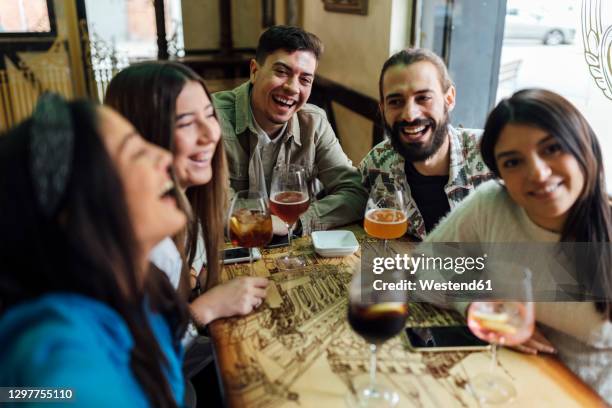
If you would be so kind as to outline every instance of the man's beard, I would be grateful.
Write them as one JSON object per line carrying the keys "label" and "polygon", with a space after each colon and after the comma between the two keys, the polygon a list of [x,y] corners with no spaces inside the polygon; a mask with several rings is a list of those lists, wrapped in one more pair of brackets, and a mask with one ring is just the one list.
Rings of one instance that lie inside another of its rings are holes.
{"label": "man's beard", "polygon": [[[413,162],[418,162],[423,161],[433,156],[440,148],[443,144],[447,135],[449,120],[449,116],[446,108],[442,122],[436,123],[432,118],[418,119],[411,122],[403,121],[395,122],[392,128],[385,122],[385,127],[390,137],[392,146],[406,161]],[[422,143],[418,142],[410,143],[403,142],[400,135],[401,129],[406,126],[414,127],[417,126],[429,126],[431,133],[430,139]]]}

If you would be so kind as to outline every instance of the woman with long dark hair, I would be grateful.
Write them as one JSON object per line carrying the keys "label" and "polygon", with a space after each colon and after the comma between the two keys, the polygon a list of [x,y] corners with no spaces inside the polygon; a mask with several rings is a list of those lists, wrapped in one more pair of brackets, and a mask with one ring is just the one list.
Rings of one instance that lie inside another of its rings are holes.
{"label": "woman with long dark hair", "polygon": [[173,407],[183,404],[184,384],[181,368],[181,339],[187,323],[186,307],[163,275],[149,269],[148,252],[165,236],[176,233],[185,226],[186,216],[178,208],[172,194],[173,184],[168,173],[171,162],[170,153],[144,140],[125,119],[112,110],[85,101],[68,103],[58,96],[46,95],[41,98],[32,116],[0,138],[0,229],[2,233],[0,249],[0,383],[4,386],[71,388],[75,406],[92,407],[125,406]]}
{"label": "woman with long dark hair", "polygon": [[[197,278],[197,284],[206,291],[191,303],[192,315],[197,324],[204,325],[217,318],[248,314],[262,303],[268,282],[265,278],[251,277],[238,278],[224,284],[218,284],[220,267],[220,253],[223,237],[227,189],[229,180],[220,128],[210,95],[202,78],[189,68],[179,63],[163,61],[152,61],[135,64],[119,72],[112,80],[107,90],[105,103],[118,111],[131,121],[138,131],[154,143],[173,152],[173,169],[178,184],[184,190],[191,208],[192,216],[186,231],[174,238],[178,248],[182,247],[187,266]],[[207,268],[201,269],[205,259]]]}
{"label": "woman with long dark hair", "polygon": [[[612,233],[612,211],[606,189],[601,151],[595,134],[585,119],[571,103],[555,93],[540,89],[527,89],[515,93],[511,98],[502,100],[490,114],[486,123],[481,144],[482,157],[499,181],[490,181],[478,189],[447,217],[427,238],[427,242],[560,242],[566,253],[556,255],[569,257],[578,287],[585,291],[580,295],[594,296],[594,301],[536,304],[536,318],[540,324],[539,329],[557,350],[562,360],[586,382],[598,391],[608,402],[612,404],[612,377],[609,370],[612,359],[612,255],[610,248]],[[537,335],[518,348],[524,352],[551,351],[550,345]],[[575,253],[586,247],[579,259]],[[574,245],[574,250],[566,243],[590,243]]]}

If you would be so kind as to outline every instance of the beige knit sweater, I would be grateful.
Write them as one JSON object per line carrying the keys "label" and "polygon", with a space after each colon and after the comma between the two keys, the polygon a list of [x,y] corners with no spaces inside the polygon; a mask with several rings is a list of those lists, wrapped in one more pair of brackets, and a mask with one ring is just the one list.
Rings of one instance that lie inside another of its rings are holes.
{"label": "beige knit sweater", "polygon": [[[612,404],[612,323],[597,312],[593,303],[585,302],[567,302],[563,303],[536,303],[536,317],[542,332],[557,348],[560,359],[575,373],[602,396],[608,403]],[[559,235],[541,228],[532,222],[523,209],[515,204],[501,185],[496,181],[489,181],[478,188],[446,217],[426,238],[426,242],[555,242],[559,240]]]}

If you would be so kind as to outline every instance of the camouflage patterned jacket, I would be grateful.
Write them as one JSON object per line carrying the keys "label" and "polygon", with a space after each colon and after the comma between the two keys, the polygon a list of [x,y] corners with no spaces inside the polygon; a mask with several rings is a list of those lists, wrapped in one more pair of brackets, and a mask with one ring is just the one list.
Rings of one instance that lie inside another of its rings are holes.
{"label": "camouflage patterned jacket", "polygon": [[[449,180],[445,187],[445,191],[448,198],[451,210],[476,187],[483,182],[493,178],[493,175],[483,161],[479,149],[479,144],[482,130],[455,128],[449,125],[450,145],[450,157]],[[368,191],[377,180],[398,182],[406,186],[407,195],[406,200],[407,204],[409,224],[408,233],[423,240],[426,234],[425,223],[416,203],[410,194],[410,187],[406,181],[404,168],[405,162],[403,157],[395,151],[389,140],[385,139],[371,150],[362,161],[359,167],[362,177],[362,182]]]}

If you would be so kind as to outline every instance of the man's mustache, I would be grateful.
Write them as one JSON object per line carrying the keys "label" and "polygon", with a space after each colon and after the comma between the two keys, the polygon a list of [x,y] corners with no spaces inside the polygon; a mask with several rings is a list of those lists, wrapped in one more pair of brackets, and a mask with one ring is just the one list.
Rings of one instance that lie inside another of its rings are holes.
{"label": "man's mustache", "polygon": [[395,134],[399,133],[403,127],[407,127],[430,126],[433,128],[435,127],[435,123],[432,119],[426,118],[416,119],[410,122],[402,120],[402,121],[395,122],[392,129]]}

